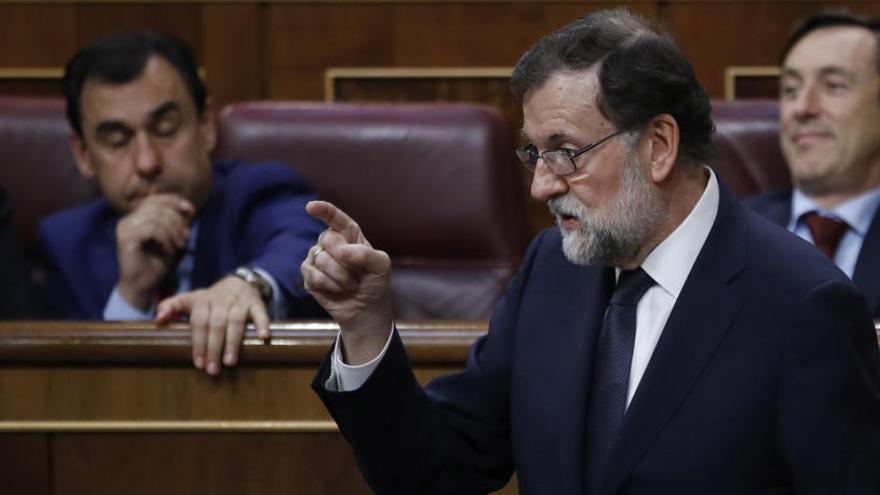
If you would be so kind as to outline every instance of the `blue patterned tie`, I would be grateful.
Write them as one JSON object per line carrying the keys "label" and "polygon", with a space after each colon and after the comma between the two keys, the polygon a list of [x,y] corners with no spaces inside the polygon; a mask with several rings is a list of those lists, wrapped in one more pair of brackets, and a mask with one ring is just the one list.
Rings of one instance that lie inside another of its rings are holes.
{"label": "blue patterned tie", "polygon": [[621,271],[606,313],[595,357],[587,421],[586,456],[589,486],[594,487],[597,479],[601,478],[607,457],[623,423],[636,328],[636,307],[643,294],[656,283],[641,269]]}

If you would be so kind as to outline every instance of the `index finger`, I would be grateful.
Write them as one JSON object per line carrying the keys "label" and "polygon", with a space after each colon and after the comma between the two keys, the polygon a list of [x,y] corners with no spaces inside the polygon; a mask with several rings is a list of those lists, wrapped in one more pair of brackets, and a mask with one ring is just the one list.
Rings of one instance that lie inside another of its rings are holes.
{"label": "index finger", "polygon": [[330,202],[316,200],[307,202],[306,209],[307,213],[313,217],[322,221],[331,229],[342,234],[349,243],[354,243],[362,241],[360,229],[356,222],[348,215]]}
{"label": "index finger", "polygon": [[176,316],[181,315],[188,315],[192,310],[192,301],[189,293],[185,293],[175,295],[160,302],[156,310],[155,322],[160,325],[168,323]]}

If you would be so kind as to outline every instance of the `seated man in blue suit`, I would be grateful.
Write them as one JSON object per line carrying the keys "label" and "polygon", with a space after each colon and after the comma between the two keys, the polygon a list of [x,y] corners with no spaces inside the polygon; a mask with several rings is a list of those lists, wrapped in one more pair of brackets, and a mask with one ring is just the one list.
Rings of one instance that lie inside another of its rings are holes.
{"label": "seated man in blue suit", "polygon": [[351,217],[327,202],[311,202],[307,211],[329,225],[301,267],[306,286],[342,327],[340,336],[312,384],[350,442],[370,486],[380,494],[477,494],[500,489],[516,470],[520,495],[880,494],[880,362],[876,337],[866,302],[849,280],[814,248],[739,204],[708,167],[712,128],[709,102],[684,56],[669,37],[625,10],[596,11],[545,37],[523,55],[514,69],[511,86],[523,99],[525,144],[516,153],[533,174],[532,196],[547,202],[559,225],[536,237],[491,319],[488,334],[474,343],[464,372],[437,379],[423,389],[415,379],[399,335],[393,328],[388,255],[372,247]]}
{"label": "seated man in blue suit", "polygon": [[192,333],[194,365],[214,375],[223,365],[234,366],[246,322],[253,322],[260,337],[267,338],[269,316],[312,316],[319,308],[303,289],[297,267],[320,230],[320,224],[302,211],[306,202],[314,197],[307,185],[290,168],[278,163],[211,162],[209,155],[217,138],[213,114],[189,49],[178,39],[155,32],[131,32],[106,37],[82,49],[68,63],[64,78],[68,119],[74,131],[70,140],[80,173],[98,182],[103,198],[50,216],[40,224],[40,242],[49,270],[49,294],[68,318],[119,320],[156,319],[160,324],[180,315],[188,317]]}
{"label": "seated man in blue suit", "polygon": [[749,201],[749,205],[775,222],[813,243],[839,266],[866,295],[875,318],[880,318],[880,198],[880,20],[839,13],[815,15],[804,20],[795,29],[783,52],[780,103],[780,144],[792,175],[794,188],[771,192]]}

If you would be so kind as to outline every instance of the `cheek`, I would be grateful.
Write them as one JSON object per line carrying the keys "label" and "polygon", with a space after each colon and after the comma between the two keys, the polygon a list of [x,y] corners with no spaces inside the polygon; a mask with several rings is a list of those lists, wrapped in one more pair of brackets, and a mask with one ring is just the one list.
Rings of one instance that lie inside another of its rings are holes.
{"label": "cheek", "polygon": [[784,131],[788,131],[797,123],[793,116],[791,110],[784,105],[780,107],[780,128]]}
{"label": "cheek", "polygon": [[569,187],[570,194],[589,210],[599,208],[612,200],[616,193],[618,188],[617,180],[602,179],[594,176],[593,177],[570,180]]}
{"label": "cheek", "polygon": [[96,180],[102,185],[120,184],[125,182],[127,177],[130,175],[131,163],[123,153],[101,152],[90,154],[89,162],[95,175]]}

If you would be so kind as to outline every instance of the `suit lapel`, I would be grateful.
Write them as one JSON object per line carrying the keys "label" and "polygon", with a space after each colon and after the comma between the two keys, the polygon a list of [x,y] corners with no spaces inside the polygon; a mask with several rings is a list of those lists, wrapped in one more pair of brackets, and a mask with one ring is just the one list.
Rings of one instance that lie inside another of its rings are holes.
{"label": "suit lapel", "polygon": [[198,223],[198,236],[196,243],[191,284],[191,289],[203,288],[209,286],[216,281],[220,268],[219,251],[229,249],[218,245],[218,240],[224,238],[220,234],[222,227],[224,205],[222,192],[225,187],[225,177],[215,172],[212,176],[211,194],[196,219]]}
{"label": "suit lapel", "polygon": [[[586,414],[594,353],[604,317],[604,313],[614,285],[614,269],[607,267],[593,267],[589,269],[599,271],[598,275],[582,276],[570,292],[569,301],[558,300],[559,308],[549,312],[559,319],[550,327],[564,330],[559,339],[556,369],[561,373],[553,388],[558,394],[552,402],[562,411],[568,411],[554,427],[560,445],[558,462],[561,467],[560,479],[567,484],[560,493],[583,493],[584,487]],[[572,307],[583,307],[583,311],[571,311]],[[578,268],[570,267],[572,271]]]}
{"label": "suit lapel", "polygon": [[872,314],[876,317],[880,316],[880,259],[877,254],[880,253],[880,210],[877,210],[866,234],[858,256],[853,275],[853,282],[865,295],[871,308]]}
{"label": "suit lapel", "polygon": [[116,228],[119,218],[108,206],[100,214],[95,239],[89,241],[88,246],[82,265],[89,275],[84,279],[95,281],[91,286],[90,296],[76,296],[79,297],[90,297],[89,301],[80,300],[80,307],[89,308],[87,312],[97,318],[101,318],[108,299],[119,279],[119,269],[117,253]]}
{"label": "suit lapel", "polygon": [[613,448],[608,463],[608,470],[597,491],[597,495],[613,494],[618,490],[639,459],[651,445],[686,397],[741,307],[741,296],[731,285],[732,280],[744,269],[747,231],[745,212],[735,201],[726,190],[722,188],[718,214],[712,229],[694,265],[678,298],[627,412],[619,439]]}
{"label": "suit lapel", "polygon": [[792,190],[789,189],[776,196],[761,209],[761,214],[783,228],[787,228],[791,220],[791,206]]}

